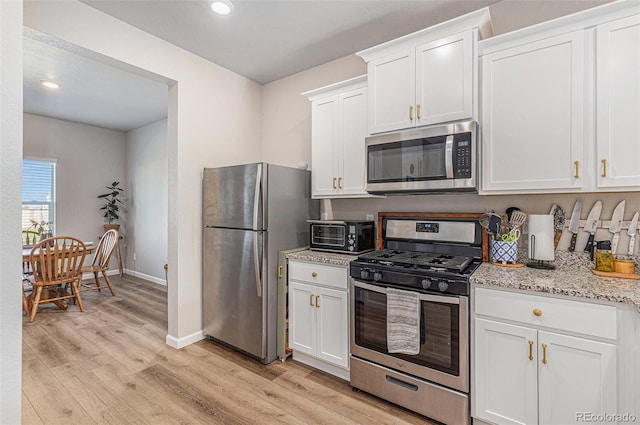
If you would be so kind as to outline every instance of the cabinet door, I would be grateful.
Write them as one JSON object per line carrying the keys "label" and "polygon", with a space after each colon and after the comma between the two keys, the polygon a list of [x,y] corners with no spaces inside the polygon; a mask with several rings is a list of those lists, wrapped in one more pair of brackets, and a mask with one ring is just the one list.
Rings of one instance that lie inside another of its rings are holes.
{"label": "cabinet door", "polygon": [[339,95],[339,133],[340,151],[338,167],[341,171],[339,183],[339,190],[341,195],[365,195],[365,166],[366,162],[365,139],[367,132],[367,88],[359,88]]}
{"label": "cabinet door", "polygon": [[539,404],[540,416],[540,424],[564,424],[580,422],[579,414],[584,413],[600,414],[604,413],[617,414],[616,396],[617,386],[616,350],[615,345],[546,332],[538,331]]}
{"label": "cabinet door", "polygon": [[596,53],[597,63],[596,120],[597,120],[598,188],[629,186],[640,187],[640,144],[638,138],[640,129],[640,14],[598,26],[596,31],[597,37]]}
{"label": "cabinet door", "polygon": [[537,361],[536,357],[537,330],[483,319],[475,319],[475,388],[473,392],[475,399],[475,417],[498,425],[507,424],[537,424],[538,418],[537,391]]}
{"label": "cabinet door", "polygon": [[348,314],[348,292],[316,287],[314,289],[319,296],[316,303],[317,321],[317,356],[318,358],[345,368],[349,368],[349,342],[348,331],[349,327]]}
{"label": "cabinet door", "polygon": [[416,47],[416,125],[427,125],[471,118],[473,109],[473,47],[474,31],[469,31]]}
{"label": "cabinet door", "polygon": [[311,355],[316,355],[316,321],[315,294],[312,286],[293,281],[291,281],[289,287],[289,332],[290,341],[289,345],[292,350]]}
{"label": "cabinet door", "polygon": [[331,96],[312,102],[312,196],[316,197],[329,196],[336,194],[338,173],[337,167],[338,149],[338,96]]}
{"label": "cabinet door", "polygon": [[571,33],[510,48],[486,55],[482,59],[482,126],[483,130],[482,193],[502,192],[523,193],[563,191],[578,191],[583,187],[584,145],[584,32],[580,30]]}
{"label": "cabinet door", "polygon": [[415,101],[415,49],[411,48],[404,51],[398,52],[370,61],[368,65],[368,81],[370,101],[369,106],[369,131],[371,134],[407,128],[415,127],[415,110],[413,110]]}

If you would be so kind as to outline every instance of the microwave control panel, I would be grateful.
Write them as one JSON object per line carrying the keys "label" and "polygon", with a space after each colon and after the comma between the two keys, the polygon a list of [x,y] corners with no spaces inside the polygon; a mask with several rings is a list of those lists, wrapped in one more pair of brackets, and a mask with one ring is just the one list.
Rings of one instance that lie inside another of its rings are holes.
{"label": "microwave control panel", "polygon": [[471,178],[471,166],[472,168],[471,160],[472,156],[471,137],[471,133],[463,133],[454,135],[453,163],[454,161],[454,178]]}

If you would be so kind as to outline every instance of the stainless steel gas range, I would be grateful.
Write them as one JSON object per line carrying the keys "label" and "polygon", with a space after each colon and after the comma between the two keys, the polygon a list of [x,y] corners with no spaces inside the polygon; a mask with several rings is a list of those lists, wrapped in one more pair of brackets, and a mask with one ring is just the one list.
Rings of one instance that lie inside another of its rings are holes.
{"label": "stainless steel gas range", "polygon": [[[350,310],[351,386],[375,395],[446,424],[466,425],[470,423],[469,392],[469,277],[481,263],[486,252],[486,238],[475,214],[465,214],[422,217],[384,214],[378,223],[381,227],[382,249],[362,255],[350,263],[351,288],[350,295]],[[397,342],[398,336],[390,333],[397,330],[393,321],[398,321],[401,331],[416,331],[408,334],[414,348],[408,351],[392,346],[391,341]],[[404,316],[396,312],[398,293],[416,307]]]}

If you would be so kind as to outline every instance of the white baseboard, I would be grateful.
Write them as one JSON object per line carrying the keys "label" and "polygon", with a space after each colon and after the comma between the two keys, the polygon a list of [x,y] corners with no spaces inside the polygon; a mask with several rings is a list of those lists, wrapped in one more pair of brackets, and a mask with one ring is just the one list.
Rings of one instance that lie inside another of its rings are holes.
{"label": "white baseboard", "polygon": [[[94,275],[91,273],[83,273],[83,275],[82,279],[84,280],[89,279],[93,280],[94,279]],[[107,271],[107,275],[111,276],[114,275],[119,274],[119,270],[115,269],[116,270],[109,270]],[[98,275],[101,276],[101,274]]]}
{"label": "white baseboard", "polygon": [[205,338],[204,334],[205,333],[201,330],[184,337],[179,338],[169,335],[166,336],[166,344],[174,348],[179,349],[199,341]]}
{"label": "white baseboard", "polygon": [[[125,268],[124,273],[131,276],[146,280],[163,286],[166,286],[166,282],[164,279],[152,276],[146,274],[131,270]],[[114,270],[113,272],[118,273],[118,270]],[[111,269],[107,274],[111,274]]]}

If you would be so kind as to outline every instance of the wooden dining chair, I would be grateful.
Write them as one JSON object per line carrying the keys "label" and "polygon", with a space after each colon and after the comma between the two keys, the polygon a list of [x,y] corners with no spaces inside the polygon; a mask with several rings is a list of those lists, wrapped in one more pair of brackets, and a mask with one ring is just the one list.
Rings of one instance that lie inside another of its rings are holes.
{"label": "wooden dining chair", "polygon": [[[84,311],[79,289],[80,276],[86,253],[85,244],[79,239],[68,236],[59,236],[45,239],[35,244],[30,253],[30,261],[33,274],[33,291],[30,297],[31,305],[30,322],[34,320],[40,304],[51,302],[55,303],[58,307],[66,309],[66,305],[60,300],[71,299],[79,306],[80,311]],[[72,289],[70,294],[66,289],[67,285]]]}
{"label": "wooden dining chair", "polygon": [[83,268],[82,273],[93,273],[95,282],[92,284],[87,282],[83,282],[80,288],[81,291],[94,290],[101,292],[100,280],[98,275],[99,271],[103,276],[106,283],[112,295],[115,296],[115,292],[107,274],[110,259],[118,242],[119,236],[118,231],[114,229],[110,229],[103,234],[97,247],[92,261],[90,266]]}

